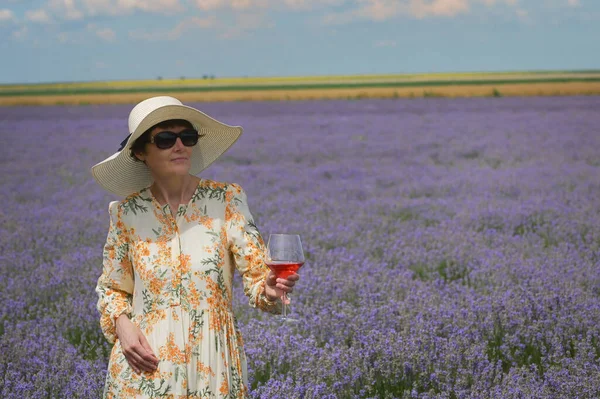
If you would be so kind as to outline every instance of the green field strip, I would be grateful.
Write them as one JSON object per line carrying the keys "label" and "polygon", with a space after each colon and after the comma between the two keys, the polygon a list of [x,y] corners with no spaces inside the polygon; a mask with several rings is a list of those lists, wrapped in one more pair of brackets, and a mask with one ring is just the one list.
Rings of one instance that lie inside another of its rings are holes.
{"label": "green field strip", "polygon": [[457,81],[480,80],[499,80],[536,79],[577,78],[600,77],[600,70],[573,71],[520,71],[486,72],[435,73],[361,75],[328,75],[304,76],[241,77],[201,78],[159,79],[103,81],[42,83],[28,84],[0,84],[0,91],[57,90],[81,90],[85,89],[102,90],[112,90],[119,89],[128,90],[151,87],[190,87],[241,86],[284,85],[331,84],[353,84],[369,82],[385,83],[396,82],[457,80]]}
{"label": "green field strip", "polygon": [[94,94],[115,94],[171,92],[189,92],[254,91],[288,91],[292,90],[335,89],[380,88],[432,87],[437,86],[465,86],[488,85],[499,86],[509,84],[540,84],[549,83],[600,82],[600,77],[571,77],[531,79],[516,79],[454,80],[406,81],[374,82],[336,83],[277,84],[251,85],[194,86],[156,86],[122,87],[109,88],[105,87],[90,88],[74,87],[20,90],[0,90],[0,97],[25,96],[77,95]]}

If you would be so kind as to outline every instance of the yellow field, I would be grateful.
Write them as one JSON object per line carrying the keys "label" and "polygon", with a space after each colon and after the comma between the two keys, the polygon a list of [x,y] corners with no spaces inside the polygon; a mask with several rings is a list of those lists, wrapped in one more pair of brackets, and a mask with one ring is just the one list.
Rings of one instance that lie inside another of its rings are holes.
{"label": "yellow field", "polygon": [[175,79],[120,81],[77,82],[36,84],[0,85],[0,92],[10,90],[51,90],[63,88],[94,89],[101,89],[105,88],[118,89],[150,87],[175,87],[192,86],[217,87],[241,85],[248,86],[266,86],[288,84],[333,83],[380,82],[423,82],[437,80],[452,80],[456,81],[497,79],[526,80],[531,79],[576,78],[600,77],[600,71],[582,72],[543,71],[545,72],[498,72],[406,74],[358,75],[297,76],[281,77],[241,77],[206,79]]}
{"label": "yellow field", "polygon": [[[176,97],[185,102],[252,101],[269,101],[331,99],[341,99],[415,97],[474,97],[493,96],[496,89],[501,96],[549,96],[572,95],[600,95],[600,82],[586,83],[556,83],[522,84],[495,86],[482,85],[472,86],[447,86],[419,88],[367,88],[353,89],[349,88],[322,90],[323,89],[280,91],[261,90],[236,92],[228,91],[223,92],[181,93],[173,93]],[[69,95],[0,97],[0,106],[16,105],[97,104],[104,104],[135,103],[154,95],[162,95],[166,93],[147,93],[103,94]]]}
{"label": "yellow field", "polygon": [[[202,79],[93,82],[25,85],[0,85],[0,106],[7,105],[95,104],[106,103],[134,103],[151,96],[171,94],[187,102],[218,101],[236,101],[334,99],[413,97],[468,97],[501,95],[508,96],[600,95],[600,81],[576,82],[548,82],[540,81],[549,79],[590,78],[599,79],[599,72],[506,72],[499,73],[410,74],[396,75],[319,76],[315,77],[232,78]],[[411,82],[412,86],[402,87],[363,87],[307,88],[297,87],[307,84],[350,84],[357,83],[382,83]],[[60,89],[109,90],[134,89],[145,88],[145,92],[60,94]],[[185,86],[204,88],[200,91],[177,91]],[[228,86],[246,86],[244,90],[218,90]],[[489,84],[485,80],[509,80],[513,83]],[[432,85],[431,82],[452,81],[452,85]],[[297,85],[292,89],[282,89],[280,85]],[[39,91],[59,91],[55,94],[44,94]],[[8,95],[9,92],[19,91],[20,95]],[[519,80],[528,81],[521,83],[514,82]],[[460,85],[462,81],[472,83]],[[214,86],[215,91],[206,90]],[[475,80],[483,83],[473,84]],[[161,91],[152,92],[155,88]]]}

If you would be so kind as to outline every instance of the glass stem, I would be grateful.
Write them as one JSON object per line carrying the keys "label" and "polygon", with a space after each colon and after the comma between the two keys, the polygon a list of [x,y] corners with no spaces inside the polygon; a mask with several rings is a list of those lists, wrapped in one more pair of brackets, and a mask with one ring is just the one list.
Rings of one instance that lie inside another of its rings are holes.
{"label": "glass stem", "polygon": [[287,315],[287,310],[286,306],[287,298],[286,292],[283,292],[282,297],[283,308],[282,309],[282,318],[285,319],[286,319]]}

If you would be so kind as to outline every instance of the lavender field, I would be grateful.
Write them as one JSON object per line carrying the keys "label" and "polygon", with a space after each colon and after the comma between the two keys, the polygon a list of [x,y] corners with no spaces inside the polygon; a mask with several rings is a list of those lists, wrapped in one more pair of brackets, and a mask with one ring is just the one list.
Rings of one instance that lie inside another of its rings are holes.
{"label": "lavender field", "polygon": [[[292,311],[302,322],[283,326],[275,316],[250,309],[237,279],[235,309],[248,354],[252,398],[600,398],[600,97],[564,97],[560,98],[512,98],[383,100],[196,104],[200,109],[226,122],[245,126],[244,135],[230,151],[206,171],[202,177],[238,183],[246,190],[256,222],[265,238],[272,232],[298,232],[303,238],[308,259],[294,294]],[[94,183],[88,168],[113,153],[126,135],[129,106],[0,108],[1,167],[0,250],[0,398],[100,398],[110,349],[100,332],[94,288],[101,271],[102,250],[108,227],[108,203],[115,198]]]}

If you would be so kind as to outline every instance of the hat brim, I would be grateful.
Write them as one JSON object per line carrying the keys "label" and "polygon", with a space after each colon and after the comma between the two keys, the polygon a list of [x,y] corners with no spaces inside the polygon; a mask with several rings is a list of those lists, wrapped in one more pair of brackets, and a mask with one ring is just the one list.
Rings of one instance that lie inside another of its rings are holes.
{"label": "hat brim", "polygon": [[94,179],[106,190],[120,196],[126,197],[151,185],[153,180],[149,169],[144,163],[134,160],[130,154],[131,144],[148,129],[161,122],[172,119],[183,119],[189,121],[198,131],[203,136],[193,148],[190,160],[191,165],[190,173],[196,175],[209,166],[237,141],[244,130],[239,126],[231,126],[223,123],[191,107],[183,105],[166,105],[152,111],[143,119],[129,138],[123,149],[101,162],[93,166],[91,170]]}

